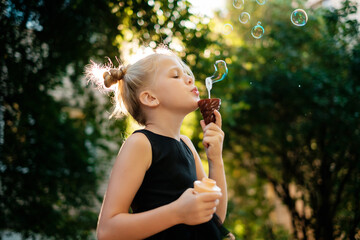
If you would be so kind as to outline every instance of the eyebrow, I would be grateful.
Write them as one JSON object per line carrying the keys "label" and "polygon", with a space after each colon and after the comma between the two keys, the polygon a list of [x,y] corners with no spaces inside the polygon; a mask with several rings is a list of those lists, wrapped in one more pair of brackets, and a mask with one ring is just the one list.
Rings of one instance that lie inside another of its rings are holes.
{"label": "eyebrow", "polygon": [[178,72],[182,72],[188,74],[187,70],[185,70],[187,69],[183,67],[181,68],[177,66],[175,66],[171,67],[168,71],[168,72],[172,72],[170,71],[174,69],[180,71]]}
{"label": "eyebrow", "polygon": [[181,70],[178,66],[174,66],[170,68],[169,71],[174,70],[172,69],[178,70],[182,71]]}

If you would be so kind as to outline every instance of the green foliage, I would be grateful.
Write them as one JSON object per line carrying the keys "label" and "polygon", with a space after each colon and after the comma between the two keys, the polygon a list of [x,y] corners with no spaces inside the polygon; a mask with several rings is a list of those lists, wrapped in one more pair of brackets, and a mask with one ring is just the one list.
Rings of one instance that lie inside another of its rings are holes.
{"label": "green foliage", "polygon": [[[229,71],[228,86],[217,86],[219,92],[227,92],[223,112],[228,150],[234,157],[231,169],[243,168],[272,184],[277,195],[288,208],[292,217],[295,239],[306,239],[312,236],[318,239],[334,239],[341,236],[342,239],[354,239],[360,228],[359,221],[359,205],[358,184],[360,175],[359,154],[360,145],[359,118],[360,101],[359,52],[359,23],[348,16],[356,11],[355,2],[345,1],[342,9],[336,10],[312,9],[308,10],[309,20],[305,27],[297,27],[291,24],[289,18],[293,9],[283,1],[272,1],[253,12],[254,24],[260,19],[265,29],[265,36],[258,41],[251,37],[249,26],[240,26],[236,34],[245,41],[240,44],[232,43],[223,48],[233,53]],[[247,173],[234,182],[238,197],[249,198],[240,186],[248,188],[248,183],[240,183],[250,174]],[[252,203],[250,198],[245,205],[236,205],[240,209],[246,209]],[[246,236],[250,239],[260,234],[254,230]],[[275,239],[262,234],[263,239]],[[231,16],[235,19],[238,13],[233,12]],[[306,208],[296,207],[301,202]],[[264,191],[259,186],[256,191]],[[266,226],[265,220],[260,225]]]}
{"label": "green foliage", "polygon": [[[23,237],[39,237],[53,239],[89,239],[96,228],[96,221],[102,196],[98,192],[105,173],[111,165],[109,160],[114,159],[125,133],[126,121],[107,120],[111,109],[110,102],[103,104],[97,93],[84,86],[83,72],[90,59],[103,63],[105,55],[112,59],[119,54],[119,50],[124,42],[132,41],[146,45],[165,43],[171,43],[175,38],[180,45],[186,40],[193,47],[186,49],[201,51],[207,43],[205,36],[207,25],[200,22],[193,28],[186,27],[187,22],[192,15],[188,12],[189,3],[185,1],[83,1],[29,1],[9,0],[0,2],[0,48],[2,56],[0,60],[1,81],[0,144],[1,151],[0,168],[0,230],[21,233]],[[188,59],[195,63],[194,55]]]}
{"label": "green foliage", "polygon": [[[25,238],[36,235],[62,239],[83,239],[90,235],[96,225],[97,214],[93,209],[98,197],[97,191],[101,174],[101,159],[97,159],[93,149],[101,135],[99,131],[100,126],[84,117],[93,114],[95,109],[82,105],[75,99],[74,103],[56,100],[50,91],[61,85],[65,75],[73,85],[71,90],[81,95],[84,91],[79,82],[79,77],[82,73],[84,63],[88,61],[89,55],[96,53],[99,49],[114,50],[110,40],[116,34],[111,23],[113,19],[105,2],[89,4],[84,1],[1,1],[1,34],[0,38],[1,46],[1,122],[6,125],[1,129],[0,190],[0,223],[1,229],[21,233]],[[94,34],[103,34],[102,42],[89,39]],[[102,21],[96,21],[103,12]],[[67,67],[71,69],[71,73],[66,72]],[[94,47],[95,42],[100,46]],[[89,103],[89,99],[83,99]],[[74,117],[74,113],[79,113]]]}

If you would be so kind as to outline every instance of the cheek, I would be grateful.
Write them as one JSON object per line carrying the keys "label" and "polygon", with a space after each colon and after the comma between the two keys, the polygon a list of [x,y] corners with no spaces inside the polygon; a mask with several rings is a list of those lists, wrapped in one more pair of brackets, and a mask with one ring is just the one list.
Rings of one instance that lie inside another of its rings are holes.
{"label": "cheek", "polygon": [[165,81],[161,82],[159,82],[158,89],[158,91],[166,94],[175,93],[180,93],[182,88],[181,87],[180,85],[175,82]]}
{"label": "cheek", "polygon": [[166,100],[173,99],[177,97],[178,94],[179,96],[179,91],[175,86],[165,82],[166,83],[162,82],[164,83],[159,84],[156,89],[157,95],[160,99],[161,100]]}
{"label": "cheek", "polygon": [[177,88],[173,85],[168,83],[164,83],[161,88],[163,91],[168,92],[174,92],[176,89]]}

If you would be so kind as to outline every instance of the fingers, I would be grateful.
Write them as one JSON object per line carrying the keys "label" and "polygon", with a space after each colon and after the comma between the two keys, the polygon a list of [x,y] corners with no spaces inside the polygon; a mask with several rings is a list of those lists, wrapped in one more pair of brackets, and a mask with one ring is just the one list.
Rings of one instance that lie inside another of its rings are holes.
{"label": "fingers", "polygon": [[215,123],[220,129],[222,125],[222,120],[220,112],[216,110],[214,110],[215,119],[216,119]]}
{"label": "fingers", "polygon": [[[214,110],[215,119],[215,123],[214,124],[220,128],[221,128],[222,124],[222,120],[220,112],[216,110]],[[212,123],[210,123],[207,125],[206,125],[204,120],[201,120],[200,123],[201,126],[203,131],[205,131],[205,128],[208,126],[212,125]]]}
{"label": "fingers", "polygon": [[185,193],[185,192],[190,193],[195,195],[196,194],[196,190],[195,192],[194,188],[189,188],[185,190],[187,191],[183,192]]}
{"label": "fingers", "polygon": [[[209,128],[209,129],[204,132],[203,141],[204,146],[206,147],[210,145],[212,144],[210,143],[217,143],[217,142],[221,143],[223,141],[225,133],[220,129],[218,129],[214,130]],[[217,126],[213,125],[214,126],[217,128]]]}
{"label": "fingers", "polygon": [[199,192],[198,197],[201,201],[208,202],[214,202],[220,198],[221,198],[222,194],[221,192],[206,192],[204,193],[200,193]]}
{"label": "fingers", "polygon": [[210,218],[212,218],[214,213],[216,212],[216,208],[211,208],[213,209],[206,210],[204,213],[204,214],[207,218],[208,221],[212,219]]}
{"label": "fingers", "polygon": [[211,211],[207,211],[204,215],[203,220],[201,223],[204,223],[210,221],[213,217],[214,211],[210,210]]}
{"label": "fingers", "polygon": [[201,126],[203,131],[206,131],[204,130],[206,126],[206,125],[204,120],[201,120],[200,123]]}
{"label": "fingers", "polygon": [[210,220],[215,212],[216,212],[218,204],[219,204],[219,199],[214,200],[216,201],[212,201],[202,202],[201,207],[203,216],[209,217],[209,221]]}
{"label": "fingers", "polygon": [[218,135],[222,136],[224,135],[221,129],[214,129],[210,128],[205,132],[204,133],[204,137],[209,137],[220,136]]}
{"label": "fingers", "polygon": [[214,200],[216,201],[206,202],[204,203],[203,206],[205,210],[209,210],[216,209],[216,207],[217,207],[219,203],[219,199]]}
{"label": "fingers", "polygon": [[210,123],[207,125],[206,126],[204,120],[201,120],[200,123],[203,131],[206,132],[211,129],[212,130],[217,131],[221,131],[221,127],[218,125],[214,123]]}
{"label": "fingers", "polygon": [[181,216],[182,222],[189,225],[194,225],[203,223],[209,221],[213,216],[217,209],[217,207],[220,201],[219,198],[223,195],[219,192],[197,193],[193,188],[189,188],[185,190],[185,191],[179,199],[182,204],[180,205],[179,209]]}
{"label": "fingers", "polygon": [[219,199],[222,194],[220,193],[199,193],[195,192],[194,188],[187,188],[184,192],[175,202],[173,206],[175,206],[176,213],[180,223],[191,225],[195,225],[207,222],[212,218],[217,209],[219,203]]}

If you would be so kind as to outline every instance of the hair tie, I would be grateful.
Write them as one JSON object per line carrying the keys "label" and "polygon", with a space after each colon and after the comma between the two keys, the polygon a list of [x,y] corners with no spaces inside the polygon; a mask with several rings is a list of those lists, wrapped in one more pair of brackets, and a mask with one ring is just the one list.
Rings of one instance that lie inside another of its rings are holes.
{"label": "hair tie", "polygon": [[123,79],[126,73],[126,67],[122,66],[118,69],[111,69],[103,74],[104,82],[105,86],[108,88],[115,84],[119,81]]}

